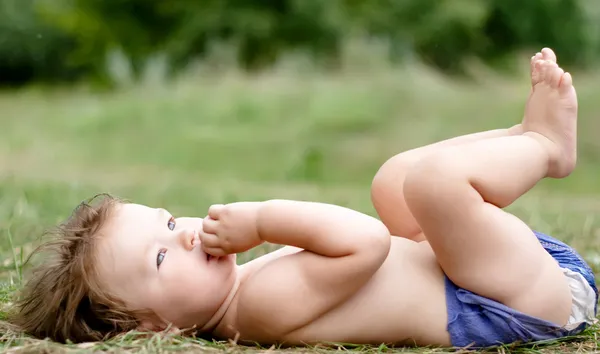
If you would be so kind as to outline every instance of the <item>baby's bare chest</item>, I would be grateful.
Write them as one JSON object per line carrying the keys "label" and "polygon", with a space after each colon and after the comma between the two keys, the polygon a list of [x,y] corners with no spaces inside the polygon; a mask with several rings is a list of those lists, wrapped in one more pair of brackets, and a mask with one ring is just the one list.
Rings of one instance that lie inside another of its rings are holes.
{"label": "baby's bare chest", "polygon": [[417,247],[413,244],[399,243],[395,242],[386,261],[372,279],[359,291],[347,301],[289,336],[291,341],[326,341],[375,344],[390,343],[427,345],[431,344],[450,345],[446,329],[447,321],[443,275],[432,254],[421,245]]}
{"label": "baby's bare chest", "polygon": [[[262,343],[284,341],[290,344],[296,344],[322,342],[340,342],[362,344],[379,344],[384,343],[428,345],[450,345],[446,329],[447,321],[443,275],[428,244],[417,244],[401,239],[395,239],[385,262],[369,281],[358,291],[340,305],[327,311],[322,315],[301,328],[290,333],[284,338],[272,338],[268,331],[264,333],[256,326],[251,330],[241,330],[241,340],[257,340],[246,336],[261,338]],[[230,312],[226,321],[231,328],[237,327],[238,313]],[[224,331],[223,336],[236,337],[233,332]]]}

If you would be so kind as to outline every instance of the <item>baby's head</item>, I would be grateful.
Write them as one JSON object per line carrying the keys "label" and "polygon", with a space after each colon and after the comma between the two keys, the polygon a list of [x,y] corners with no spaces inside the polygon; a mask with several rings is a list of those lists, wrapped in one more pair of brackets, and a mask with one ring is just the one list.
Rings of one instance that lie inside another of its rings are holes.
{"label": "baby's head", "polygon": [[160,331],[169,326],[182,329],[201,328],[213,319],[234,286],[236,278],[235,255],[219,258],[209,257],[199,246],[198,232],[202,227],[202,218],[175,218],[165,210],[127,203],[111,196],[104,195],[78,206],[71,217],[56,229],[56,239],[43,245],[37,253],[47,251],[49,256],[34,272],[32,277],[26,285],[18,302],[13,322],[27,333],[42,338],[46,337],[62,342],[69,340],[76,342],[100,340],[133,329]]}

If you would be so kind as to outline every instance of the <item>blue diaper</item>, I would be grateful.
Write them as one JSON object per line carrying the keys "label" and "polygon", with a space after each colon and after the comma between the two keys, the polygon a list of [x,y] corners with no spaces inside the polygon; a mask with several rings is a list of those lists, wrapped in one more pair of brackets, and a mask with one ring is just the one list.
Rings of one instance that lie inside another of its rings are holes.
{"label": "blue diaper", "polygon": [[[586,321],[577,321],[574,328],[566,328],[558,326],[550,322],[527,315],[494,301],[458,287],[447,276],[445,280],[448,321],[447,328],[450,334],[452,345],[456,347],[463,347],[479,348],[519,342],[523,343],[554,339],[579,333],[585,329],[596,314],[598,297],[598,290],[596,286],[593,272],[583,259],[574,249],[562,242],[542,233],[534,232],[545,249],[557,260],[561,267],[569,271],[582,275],[586,282],[579,282],[582,292],[587,291],[586,303],[582,305],[587,308]],[[594,303],[593,308],[589,303],[593,297]]]}

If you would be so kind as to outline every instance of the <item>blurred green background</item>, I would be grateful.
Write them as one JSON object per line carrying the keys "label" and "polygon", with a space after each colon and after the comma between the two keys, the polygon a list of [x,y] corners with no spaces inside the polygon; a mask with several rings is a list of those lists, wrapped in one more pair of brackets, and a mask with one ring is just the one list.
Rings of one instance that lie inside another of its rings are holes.
{"label": "blurred green background", "polygon": [[[580,163],[576,172],[566,180],[546,181],[510,208],[536,228],[573,243],[593,265],[599,262],[600,166],[599,117],[600,0],[172,0],[0,0],[0,247],[4,279],[18,285],[22,260],[35,245],[43,230],[65,219],[80,201],[100,192],[110,192],[133,201],[166,208],[176,215],[204,216],[210,203],[285,198],[337,203],[374,215],[369,196],[370,181],[380,165],[395,153],[452,136],[513,125],[520,120],[529,90],[528,59],[545,45],[556,50],[561,66],[573,73],[580,100]],[[241,263],[258,253],[250,253],[239,258]]]}
{"label": "blurred green background", "polygon": [[548,45],[558,51],[565,66],[583,68],[593,65],[600,52],[600,4],[594,0],[317,0],[174,0],[168,1],[146,0],[1,0],[0,5],[0,76],[5,83],[20,84],[43,81],[54,82],[87,79],[109,84],[118,79],[114,62],[123,59],[132,78],[141,78],[152,63],[161,62],[166,74],[180,73],[192,62],[215,53],[217,47],[226,44],[235,49],[234,62],[241,67],[253,70],[263,69],[275,63],[284,56],[300,54],[330,69],[339,68],[347,43],[357,39],[374,41],[386,45],[385,59],[398,63],[420,61],[449,73],[462,73],[467,59],[475,58],[495,67],[504,67],[517,52]]}

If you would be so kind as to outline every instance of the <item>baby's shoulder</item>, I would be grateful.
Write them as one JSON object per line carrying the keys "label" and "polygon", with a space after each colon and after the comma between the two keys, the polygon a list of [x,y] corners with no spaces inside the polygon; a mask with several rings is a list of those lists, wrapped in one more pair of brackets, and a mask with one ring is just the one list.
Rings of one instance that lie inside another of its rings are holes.
{"label": "baby's shoulder", "polygon": [[249,261],[240,266],[240,270],[247,278],[262,268],[266,265],[280,258],[285,256],[294,254],[303,251],[302,249],[295,247],[290,246],[286,246],[273,251],[256,258]]}

